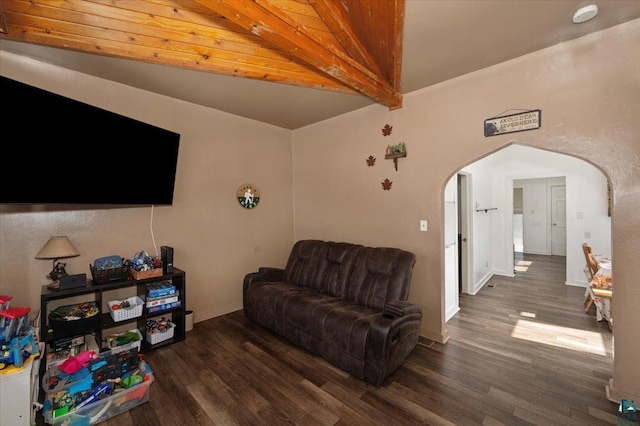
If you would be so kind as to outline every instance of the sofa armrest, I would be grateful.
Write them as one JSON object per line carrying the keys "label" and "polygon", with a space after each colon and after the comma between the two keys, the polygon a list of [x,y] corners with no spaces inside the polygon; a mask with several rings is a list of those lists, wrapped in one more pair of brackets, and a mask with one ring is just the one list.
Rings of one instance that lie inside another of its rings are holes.
{"label": "sofa armrest", "polygon": [[383,316],[393,318],[398,317],[402,317],[414,313],[421,313],[421,306],[405,301],[391,301],[385,305],[384,309]]}
{"label": "sofa armrest", "polygon": [[250,288],[254,283],[267,282],[280,282],[284,281],[284,269],[265,267],[260,267],[258,272],[249,273],[245,275],[243,282],[243,305],[246,310],[247,304],[247,296]]}
{"label": "sofa armrest", "polygon": [[278,280],[283,280],[284,276],[284,270],[280,268],[268,267],[261,267],[257,270],[260,274],[271,273],[281,274],[281,276]]}
{"label": "sofa armrest", "polygon": [[258,272],[254,272],[246,274],[243,281],[243,300],[248,289],[253,283],[262,282],[280,282],[284,281],[284,269],[265,267],[260,267]]}
{"label": "sofa armrest", "polygon": [[284,270],[279,268],[265,267],[260,267],[258,272],[249,273],[245,277],[245,283],[249,284],[252,282],[279,282],[284,281]]}
{"label": "sofa armrest", "polygon": [[379,387],[384,380],[400,366],[417,344],[422,316],[422,306],[407,302],[395,301],[386,304],[384,311],[372,321],[367,342],[365,357],[366,358],[364,375],[366,381]]}

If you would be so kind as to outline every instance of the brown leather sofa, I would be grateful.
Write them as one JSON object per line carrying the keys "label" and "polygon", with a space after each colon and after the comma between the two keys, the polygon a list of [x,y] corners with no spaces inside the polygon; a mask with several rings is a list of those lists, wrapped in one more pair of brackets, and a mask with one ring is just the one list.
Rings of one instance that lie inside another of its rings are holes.
{"label": "brown leather sofa", "polygon": [[416,260],[414,253],[394,248],[377,248],[348,243],[313,240],[300,240],[293,246],[285,269],[261,267],[259,271],[245,275],[243,286],[243,309],[247,317],[355,376],[375,386],[380,386],[386,378],[400,366],[417,344],[422,314],[421,306],[407,302],[413,266]]}

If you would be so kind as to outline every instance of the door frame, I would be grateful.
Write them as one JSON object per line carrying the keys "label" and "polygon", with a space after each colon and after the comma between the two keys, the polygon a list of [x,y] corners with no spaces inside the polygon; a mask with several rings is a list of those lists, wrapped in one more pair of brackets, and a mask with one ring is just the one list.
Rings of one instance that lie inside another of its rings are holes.
{"label": "door frame", "polygon": [[471,207],[473,205],[472,182],[472,174],[458,171],[457,178],[458,215],[457,219],[458,223],[458,233],[462,235],[461,240],[465,239],[464,233],[466,233],[466,241],[460,241],[458,250],[459,256],[458,260],[459,264],[459,288],[462,293],[471,294],[473,286],[472,278],[473,266],[473,250],[471,250],[473,242],[473,225]]}

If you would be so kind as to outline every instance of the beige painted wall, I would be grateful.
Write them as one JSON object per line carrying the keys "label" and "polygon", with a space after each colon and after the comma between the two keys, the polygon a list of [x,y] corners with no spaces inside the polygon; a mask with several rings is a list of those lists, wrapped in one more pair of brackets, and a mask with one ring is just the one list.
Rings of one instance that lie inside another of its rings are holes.
{"label": "beige painted wall", "polygon": [[[181,133],[174,205],[152,207],[88,209],[82,206],[70,206],[60,209],[50,206],[0,206],[0,293],[13,296],[12,306],[30,306],[34,317],[38,311],[40,291],[52,266],[52,261],[35,259],[35,255],[51,235],[67,235],[82,254],[78,258],[65,259],[68,273],[85,273],[90,277],[89,265],[98,257],[114,254],[129,258],[143,249],[153,256],[162,244],[174,247],[174,265],[187,273],[187,308],[193,310],[196,322],[242,308],[242,282],[245,274],[265,265],[284,265],[293,241],[292,176],[291,131],[150,93],[6,53],[1,51],[1,75]],[[254,210],[244,210],[235,198],[239,185],[253,182],[261,191],[261,201]],[[147,141],[139,147],[132,147],[132,156],[113,167],[134,167],[142,156],[133,154],[145,148]],[[77,180],[90,182],[90,177],[79,176]],[[29,129],[13,129],[14,135]],[[150,185],[154,176],[147,176]],[[86,143],[91,143],[90,131]]]}
{"label": "beige painted wall", "polygon": [[[417,256],[409,299],[423,306],[422,335],[440,341],[447,341],[448,335],[444,320],[443,193],[445,183],[457,170],[513,142],[572,155],[595,164],[611,178],[614,190],[613,228],[615,344],[612,396],[640,399],[640,370],[637,359],[640,348],[640,286],[637,279],[637,260],[640,255],[640,139],[640,57],[640,19],[626,24],[406,95],[403,109],[391,111],[377,105],[294,131],[294,181],[295,239],[319,238],[381,246],[396,246],[415,252]],[[542,129],[487,138],[483,137],[483,120],[507,111],[520,109],[542,109]],[[390,160],[384,160],[385,146],[401,141],[407,144],[408,157],[399,160],[397,172]],[[428,219],[429,232],[419,232],[419,219]],[[380,129],[387,123],[393,126],[392,135],[384,137]],[[391,190],[383,191],[380,183],[387,178],[393,182]],[[365,160],[370,155],[376,157],[375,167],[367,167]]]}
{"label": "beige painted wall", "polygon": [[[514,141],[579,157],[600,166],[611,178],[614,190],[613,243],[616,323],[613,396],[640,399],[640,369],[636,368],[640,342],[636,335],[640,321],[640,292],[634,266],[639,255],[640,224],[637,213],[640,209],[640,137],[639,70],[640,20],[404,96],[406,106],[392,113],[380,106],[373,106],[293,132],[269,126],[0,52],[0,74],[182,133],[175,205],[153,209],[156,245],[172,245],[176,251],[175,265],[187,271],[188,308],[196,311],[196,322],[241,308],[242,276],[262,265],[283,266],[294,239],[318,238],[406,248],[418,255],[409,299],[424,306],[423,335],[440,341],[447,340],[443,294],[443,188],[449,177],[462,167]],[[149,228],[151,208],[84,210],[76,206],[59,212],[47,207],[28,208],[0,206],[0,293],[12,294],[16,303],[38,309],[39,292],[52,263],[33,258],[50,235],[67,234],[83,255],[68,261],[70,273],[88,272],[88,266],[96,257],[112,254],[131,255],[140,250],[154,251]],[[508,109],[539,108],[543,111],[542,129],[484,139],[482,121]],[[233,197],[239,184],[253,182],[262,190],[263,200],[254,211],[242,211]],[[405,140],[409,156],[398,161],[398,172],[384,156],[385,146]],[[384,138],[379,130],[387,123],[394,126],[392,135]],[[419,219],[429,220],[429,232],[418,232]],[[394,182],[390,191],[383,191],[380,182],[386,178]],[[377,158],[375,167],[367,167],[365,161],[370,154]]]}

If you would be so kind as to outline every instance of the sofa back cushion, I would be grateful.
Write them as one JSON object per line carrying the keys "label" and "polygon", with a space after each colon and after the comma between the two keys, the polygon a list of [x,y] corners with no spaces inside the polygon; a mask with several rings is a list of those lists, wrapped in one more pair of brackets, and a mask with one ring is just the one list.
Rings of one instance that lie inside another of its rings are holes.
{"label": "sofa back cushion", "polygon": [[348,283],[354,267],[357,256],[363,246],[349,243],[345,243],[327,242],[328,248],[326,257],[319,265],[314,289],[325,294],[342,298],[345,298]]}
{"label": "sofa back cushion", "polygon": [[408,297],[412,271],[416,258],[413,253],[395,248],[373,247],[364,247],[359,252],[348,284],[346,297],[348,301],[362,305],[378,311],[382,310],[387,302],[396,300],[405,301]]}
{"label": "sofa back cushion", "polygon": [[285,269],[285,282],[292,284],[309,288],[332,296],[345,297],[346,289],[358,252],[363,246],[349,243],[340,243],[317,240],[301,240],[294,244]]}
{"label": "sofa back cushion", "polygon": [[303,287],[313,287],[315,282],[315,277],[317,273],[317,269],[318,259],[325,258],[328,247],[324,241],[316,240],[302,240],[295,243],[291,251],[285,270],[285,282]]}

